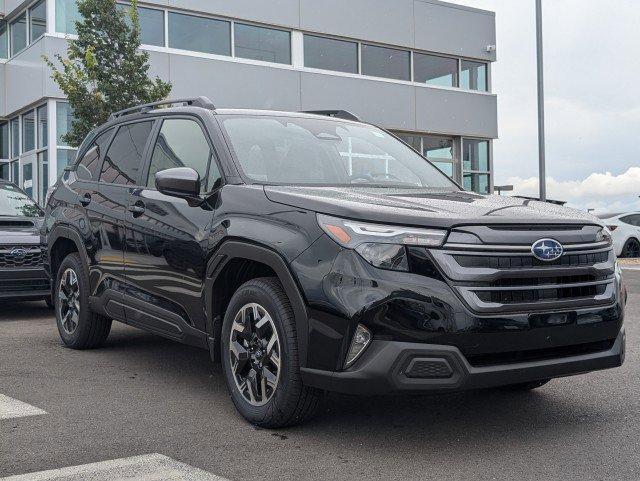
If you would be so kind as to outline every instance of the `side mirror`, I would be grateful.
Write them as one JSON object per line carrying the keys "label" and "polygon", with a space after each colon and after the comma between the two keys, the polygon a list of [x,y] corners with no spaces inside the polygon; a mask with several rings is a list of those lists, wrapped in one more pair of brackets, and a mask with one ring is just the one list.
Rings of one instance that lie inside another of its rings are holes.
{"label": "side mirror", "polygon": [[166,195],[181,198],[189,199],[198,198],[200,194],[201,183],[199,173],[193,169],[188,167],[178,167],[166,169],[155,173],[155,184],[158,191]]}

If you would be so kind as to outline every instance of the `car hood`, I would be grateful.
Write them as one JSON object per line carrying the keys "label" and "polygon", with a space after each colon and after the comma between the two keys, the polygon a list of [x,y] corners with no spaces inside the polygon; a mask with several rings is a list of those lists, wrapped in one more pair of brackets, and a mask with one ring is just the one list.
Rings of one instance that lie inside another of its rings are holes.
{"label": "car hood", "polygon": [[4,216],[0,216],[0,244],[40,244],[41,240],[40,230],[43,224],[43,218],[34,217]]}
{"label": "car hood", "polygon": [[440,227],[450,228],[458,225],[491,224],[587,224],[603,225],[600,220],[585,212],[549,203],[507,196],[481,195],[463,191],[441,191],[429,189],[402,189],[355,187],[318,187],[264,186],[265,194],[269,200],[290,206],[332,215],[375,222],[408,225]]}

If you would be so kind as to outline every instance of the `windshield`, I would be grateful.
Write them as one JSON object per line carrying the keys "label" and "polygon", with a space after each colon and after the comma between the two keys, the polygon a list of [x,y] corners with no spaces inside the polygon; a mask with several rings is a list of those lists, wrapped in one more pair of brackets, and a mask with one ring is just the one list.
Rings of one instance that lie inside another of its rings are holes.
{"label": "windshield", "polygon": [[391,187],[459,189],[451,180],[408,146],[382,130],[372,126],[331,120],[277,116],[250,116],[228,115],[221,116],[223,125],[242,170],[251,181],[267,184],[326,185],[333,186],[356,185]]}
{"label": "windshield", "polygon": [[13,216],[36,217],[42,217],[44,214],[38,205],[30,198],[16,187],[10,184],[0,184],[0,216]]}

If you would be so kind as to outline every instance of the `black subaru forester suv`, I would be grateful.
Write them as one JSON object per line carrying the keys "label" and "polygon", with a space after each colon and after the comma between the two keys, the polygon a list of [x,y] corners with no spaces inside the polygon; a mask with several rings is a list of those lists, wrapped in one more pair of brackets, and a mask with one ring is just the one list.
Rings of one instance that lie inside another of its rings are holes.
{"label": "black subaru forester suv", "polygon": [[97,347],[107,338],[113,319],[210,351],[212,359],[221,361],[231,398],[244,418],[264,427],[279,427],[302,421],[314,412],[325,390],[357,394],[440,391],[488,387],[536,388],[553,378],[620,366],[624,359],[625,334],[622,326],[626,295],[607,229],[590,214],[541,202],[465,192],[428,161],[392,135],[341,110],[310,113],[216,109],[206,98],[146,105],[118,113],[88,136],[78,152],[78,162],[67,168],[48,201],[46,225],[58,330],[66,346],[79,349]]}

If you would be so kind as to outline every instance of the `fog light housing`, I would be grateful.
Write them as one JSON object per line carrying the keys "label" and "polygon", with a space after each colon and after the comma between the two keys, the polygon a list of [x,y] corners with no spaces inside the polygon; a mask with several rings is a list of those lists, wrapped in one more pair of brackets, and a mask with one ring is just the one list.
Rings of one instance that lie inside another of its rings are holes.
{"label": "fog light housing", "polygon": [[370,343],[372,338],[372,334],[367,328],[360,324],[358,324],[352,339],[345,363],[344,367],[347,368],[352,365],[355,361],[365,350]]}

